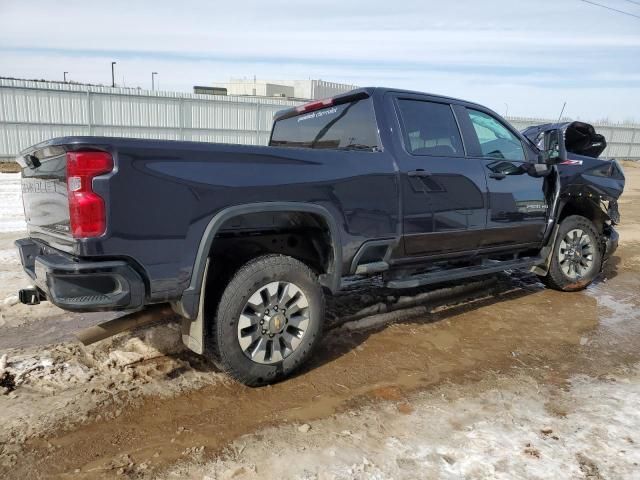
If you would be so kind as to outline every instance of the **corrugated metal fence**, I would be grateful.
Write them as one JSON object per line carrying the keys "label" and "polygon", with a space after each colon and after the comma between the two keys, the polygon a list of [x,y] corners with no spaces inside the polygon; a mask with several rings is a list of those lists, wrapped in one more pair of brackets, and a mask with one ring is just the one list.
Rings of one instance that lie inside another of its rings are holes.
{"label": "corrugated metal fence", "polygon": [[[252,144],[267,144],[273,116],[277,111],[301,103],[291,100],[259,97],[217,96],[81,85],[5,79],[0,79],[0,161],[13,160],[22,149],[53,137],[73,135],[113,136]],[[609,145],[603,156],[640,159],[640,125],[596,124],[597,130],[607,138]],[[509,118],[519,130],[530,125],[550,122],[544,119]]]}
{"label": "corrugated metal fence", "polygon": [[204,95],[92,86],[0,79],[0,159],[11,160],[23,149],[33,144],[58,136],[83,135],[111,136],[251,144],[267,144],[274,114],[279,110],[300,104],[302,102],[271,98]]}

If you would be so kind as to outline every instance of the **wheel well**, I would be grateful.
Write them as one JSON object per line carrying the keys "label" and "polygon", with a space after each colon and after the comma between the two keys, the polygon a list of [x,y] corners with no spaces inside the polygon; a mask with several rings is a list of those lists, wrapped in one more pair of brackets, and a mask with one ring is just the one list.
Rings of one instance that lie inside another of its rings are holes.
{"label": "wheel well", "polygon": [[608,218],[606,214],[602,210],[593,200],[586,198],[569,198],[561,209],[558,223],[562,222],[567,217],[573,215],[579,215],[587,218],[593,222],[599,233],[602,233],[605,223]]}
{"label": "wheel well", "polygon": [[253,258],[264,254],[277,253],[293,257],[305,263],[317,274],[330,272],[333,260],[332,238],[329,227],[321,216],[307,212],[258,212],[238,215],[229,219],[223,223],[212,243],[209,255],[214,271],[234,271]]}

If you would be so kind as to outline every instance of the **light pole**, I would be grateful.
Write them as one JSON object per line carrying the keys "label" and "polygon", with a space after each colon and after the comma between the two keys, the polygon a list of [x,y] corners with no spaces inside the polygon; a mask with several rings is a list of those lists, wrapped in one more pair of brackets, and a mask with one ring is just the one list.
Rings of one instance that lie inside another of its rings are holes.
{"label": "light pole", "polygon": [[117,62],[113,61],[111,62],[112,78],[112,87],[115,87],[115,80],[114,67]]}
{"label": "light pole", "polygon": [[155,89],[155,83],[154,78],[155,80],[155,75],[159,74],[157,73],[159,72],[152,72],[152,91],[156,90]]}
{"label": "light pole", "polygon": [[65,84],[67,82],[67,78],[66,77],[69,72],[65,72],[67,71],[63,72],[63,78]]}
{"label": "light pole", "polygon": [[505,103],[505,119],[508,115],[508,107],[509,109],[508,103]]}

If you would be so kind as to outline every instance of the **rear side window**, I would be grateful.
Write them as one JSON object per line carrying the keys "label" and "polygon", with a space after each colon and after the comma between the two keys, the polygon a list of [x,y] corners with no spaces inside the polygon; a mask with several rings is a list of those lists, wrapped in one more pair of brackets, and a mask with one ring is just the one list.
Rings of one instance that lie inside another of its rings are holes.
{"label": "rear side window", "polygon": [[404,137],[406,149],[413,155],[423,155],[461,157],[465,155],[459,130],[450,105],[425,101],[404,99],[398,101],[404,128]]}
{"label": "rear side window", "polygon": [[499,121],[486,113],[470,109],[466,109],[479,141],[482,156],[488,158],[502,159],[520,161],[524,161],[525,159],[523,147],[520,139],[516,136]]}
{"label": "rear side window", "polygon": [[368,151],[373,151],[378,149],[377,125],[375,119],[371,99],[362,99],[348,103],[332,106],[276,121],[274,125],[270,146],[299,147],[318,149],[348,149]]}

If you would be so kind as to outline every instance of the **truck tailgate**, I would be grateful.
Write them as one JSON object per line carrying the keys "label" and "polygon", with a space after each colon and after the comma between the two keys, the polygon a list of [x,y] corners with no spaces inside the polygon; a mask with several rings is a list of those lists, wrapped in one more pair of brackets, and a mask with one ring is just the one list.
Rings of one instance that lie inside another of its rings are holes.
{"label": "truck tailgate", "polygon": [[56,147],[50,147],[24,156],[19,159],[22,166],[22,178],[21,183],[25,217],[30,237],[42,240],[54,247],[64,251],[71,251],[73,240],[70,229],[70,219],[66,175],[66,153],[64,149]]}

